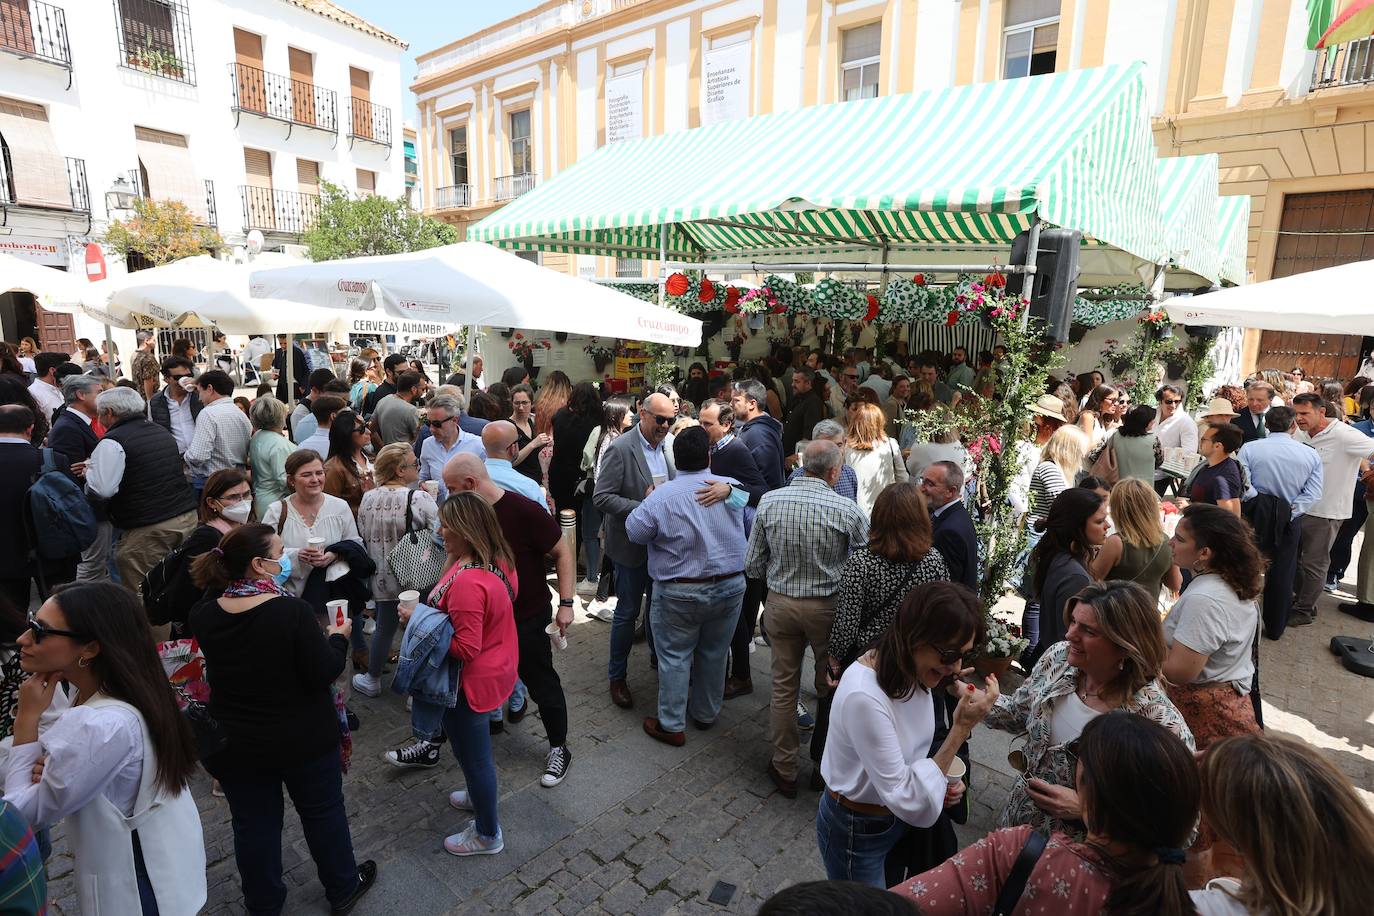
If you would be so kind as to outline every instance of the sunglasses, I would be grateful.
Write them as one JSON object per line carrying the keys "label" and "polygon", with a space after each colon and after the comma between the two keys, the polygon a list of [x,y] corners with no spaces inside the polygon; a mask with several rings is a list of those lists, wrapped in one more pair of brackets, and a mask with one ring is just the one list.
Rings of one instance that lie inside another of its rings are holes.
{"label": "sunglasses", "polygon": [[960,662],[967,661],[976,657],[975,653],[971,652],[966,656],[961,649],[947,649],[934,646],[930,646],[939,653],[939,660],[942,665],[948,665]]}
{"label": "sunglasses", "polygon": [[87,637],[73,631],[58,629],[49,627],[36,618],[32,613],[27,616],[28,629],[33,633],[34,644],[40,644],[47,636],[63,636],[77,640],[85,641]]}
{"label": "sunglasses", "polygon": [[1167,406],[1177,406],[1181,404],[1181,400],[1175,399],[1164,399],[1161,403]]}
{"label": "sunglasses", "polygon": [[677,419],[676,415],[662,416],[663,415],[650,414],[657,425],[662,426],[668,425]]}

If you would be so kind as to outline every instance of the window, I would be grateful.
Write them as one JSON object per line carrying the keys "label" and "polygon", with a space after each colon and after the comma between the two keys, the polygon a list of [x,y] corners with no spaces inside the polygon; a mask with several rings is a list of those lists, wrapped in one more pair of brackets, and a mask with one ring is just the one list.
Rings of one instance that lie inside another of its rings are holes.
{"label": "window", "polygon": [[841,37],[842,52],[841,79],[842,97],[844,101],[876,97],[878,93],[881,46],[881,22],[874,23],[843,31]]}
{"label": "window", "polygon": [[456,186],[469,185],[468,164],[468,152],[466,132],[466,125],[449,130],[449,152],[450,156],[452,184]]}
{"label": "window", "polygon": [[1060,0],[1007,0],[1004,36],[1003,77],[1008,79],[1055,72],[1056,64],[1056,48],[1058,40],[1060,9]]}
{"label": "window", "polygon": [[527,109],[509,114],[509,127],[511,162],[511,174],[516,175],[526,175],[532,173],[533,159],[530,138],[530,111]]}
{"label": "window", "polygon": [[193,84],[195,80],[191,50],[192,46],[188,8],[184,0],[114,0],[119,26],[117,34],[122,65],[163,77]]}
{"label": "window", "polygon": [[356,174],[358,193],[359,197],[373,196],[376,191],[376,174],[373,170],[357,169]]}
{"label": "window", "polygon": [[617,257],[615,265],[616,277],[620,279],[638,279],[643,277],[643,263],[641,259],[637,258],[631,258]]}

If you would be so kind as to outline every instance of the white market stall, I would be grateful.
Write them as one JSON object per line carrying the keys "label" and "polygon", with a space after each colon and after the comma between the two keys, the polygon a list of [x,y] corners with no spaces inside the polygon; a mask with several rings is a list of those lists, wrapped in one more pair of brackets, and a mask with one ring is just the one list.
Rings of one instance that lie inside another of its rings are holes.
{"label": "white market stall", "polygon": [[1295,332],[1355,335],[1374,335],[1374,313],[1365,294],[1374,282],[1374,260],[1366,260],[1218,291],[1206,295],[1167,300],[1164,304],[1172,321],[1186,325],[1233,327]]}

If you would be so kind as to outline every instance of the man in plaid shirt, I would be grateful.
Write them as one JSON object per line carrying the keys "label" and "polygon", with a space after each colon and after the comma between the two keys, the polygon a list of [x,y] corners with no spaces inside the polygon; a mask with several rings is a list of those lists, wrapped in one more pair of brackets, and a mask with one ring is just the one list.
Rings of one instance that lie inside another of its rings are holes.
{"label": "man in plaid shirt", "polygon": [[816,665],[815,686],[819,697],[830,693],[825,678],[828,639],[842,568],[850,553],[867,542],[868,524],[855,502],[834,492],[843,464],[841,450],[831,441],[816,438],[807,447],[803,456],[806,474],[789,485],[767,493],[760,502],[749,541],[745,572],[751,577],[766,578],[769,590],[762,619],[772,647],[772,692],[769,729],[774,751],[767,772],[784,797],[795,797],[799,740],[796,711],[802,665],[807,644],[811,646]]}

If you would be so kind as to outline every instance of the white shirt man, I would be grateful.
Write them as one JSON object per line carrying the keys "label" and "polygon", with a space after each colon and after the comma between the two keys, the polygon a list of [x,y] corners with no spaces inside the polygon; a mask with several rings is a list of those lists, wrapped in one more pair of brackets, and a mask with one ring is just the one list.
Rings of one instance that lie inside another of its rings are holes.
{"label": "white shirt man", "polygon": [[[1165,385],[1157,391],[1158,417],[1154,432],[1161,449],[1178,448],[1194,453],[1199,452],[1199,432],[1197,423],[1181,409],[1183,394],[1173,385]],[[1155,471],[1155,481],[1161,481],[1172,479],[1160,469]]]}
{"label": "white shirt man", "polygon": [[[38,406],[42,418],[50,422],[54,412],[64,406],[64,400],[56,379],[56,368],[62,361],[54,361],[50,359],[42,359],[42,368],[47,371],[35,378],[28,390]],[[40,354],[40,357],[49,357],[55,354]]]}

